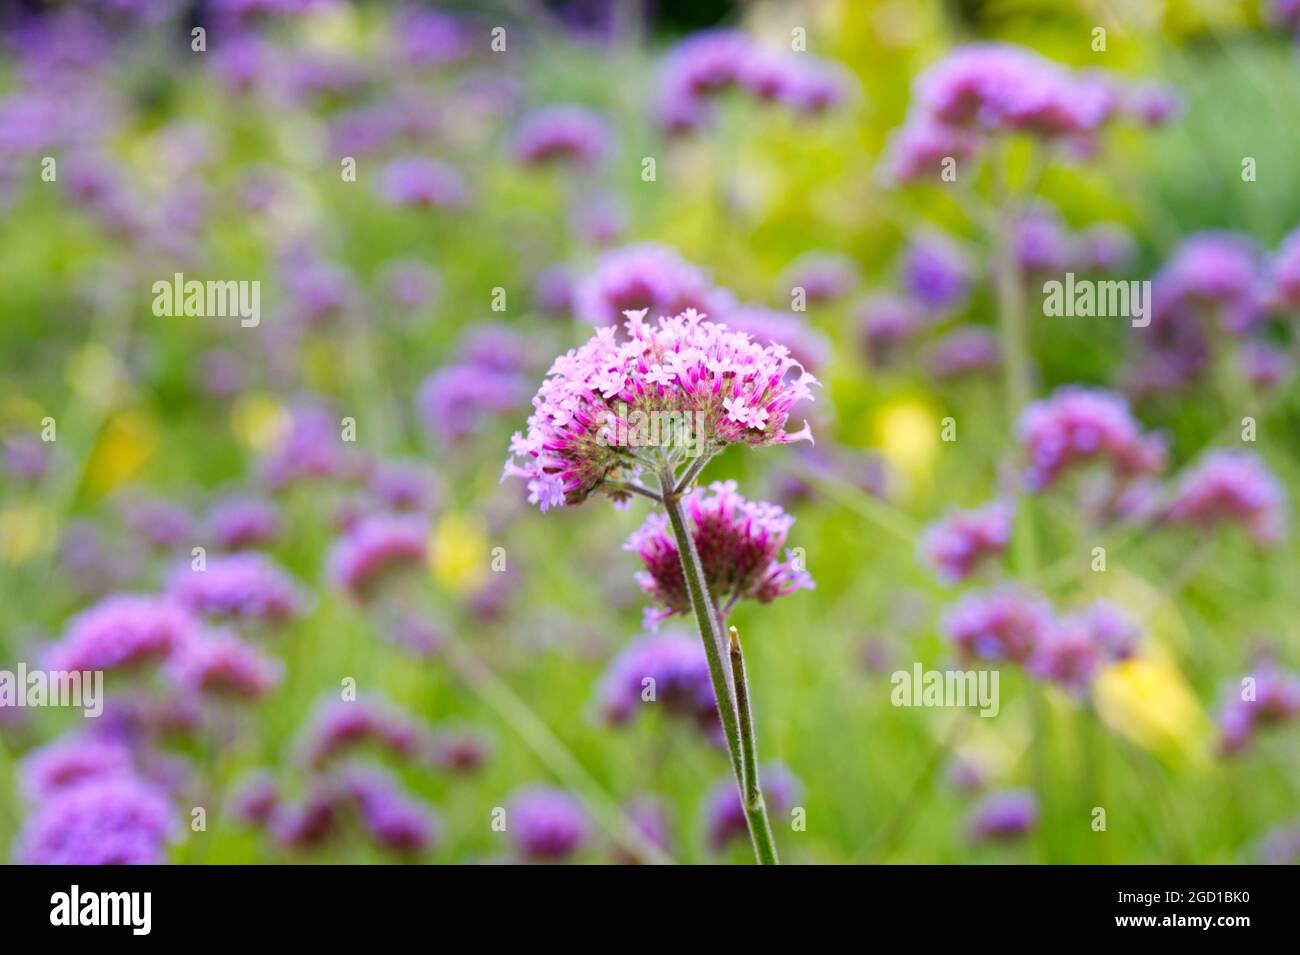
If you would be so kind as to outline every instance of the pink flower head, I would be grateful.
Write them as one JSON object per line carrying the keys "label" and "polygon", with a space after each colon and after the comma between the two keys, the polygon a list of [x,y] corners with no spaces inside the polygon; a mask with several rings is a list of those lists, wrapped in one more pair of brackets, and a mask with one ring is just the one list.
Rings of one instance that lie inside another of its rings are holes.
{"label": "pink flower head", "polygon": [[582,803],[563,790],[544,787],[529,787],[515,791],[507,803],[507,827],[518,849],[525,859],[535,862],[562,862],[580,851],[590,836],[590,823]]}
{"label": "pink flower head", "polygon": [[[736,482],[714,482],[708,489],[696,488],[681,501],[713,597],[721,606],[735,599],[753,599],[765,604],[797,589],[814,587],[810,575],[787,553],[783,561],[781,555],[793,519],[775,504],[748,501],[736,492]],[[652,512],[641,527],[631,535],[624,548],[640,555],[646,569],[636,577],[643,590],[658,604],[660,609],[647,615],[651,621],[675,614],[689,613],[691,605],[675,539],[664,515]]]}
{"label": "pink flower head", "polygon": [[1039,678],[1054,682],[1075,693],[1082,693],[1089,687],[1097,671],[1104,664],[1132,657],[1140,634],[1134,623],[1114,606],[1100,600],[1084,610],[1065,616],[1045,635],[1026,664],[1028,670]]}
{"label": "pink flower head", "polygon": [[997,339],[986,327],[972,325],[957,325],[946,335],[934,343],[928,353],[928,362],[932,375],[942,379],[949,379],[984,373],[997,368],[1000,360],[1000,354]]}
{"label": "pink flower head", "polygon": [[599,165],[610,150],[610,133],[603,119],[593,111],[579,106],[562,105],[543,108],[526,117],[516,133],[513,146],[514,155],[519,162],[529,167],[551,162],[564,161],[582,167],[589,168]]}
{"label": "pink flower head", "polygon": [[1048,636],[1055,623],[1051,606],[1038,594],[1009,588],[970,594],[956,604],[943,620],[943,629],[964,660],[979,658],[995,662],[1007,660],[1022,663],[1026,662]]}
{"label": "pink flower head", "polygon": [[1173,311],[1184,305],[1213,307],[1226,330],[1234,334],[1242,334],[1253,329],[1263,317],[1259,305],[1262,281],[1259,257],[1254,242],[1239,233],[1207,231],[1194,234],[1183,241],[1155,278],[1153,288],[1156,308],[1163,312]]}
{"label": "pink flower head", "polygon": [[72,618],[61,641],[50,648],[46,668],[56,671],[128,669],[161,661],[194,635],[200,624],[179,602],[166,597],[127,595],[113,595]]}
{"label": "pink flower head", "polygon": [[172,808],[162,791],[131,775],[111,775],[96,778],[63,790],[41,803],[25,823],[15,850],[16,859],[25,864],[88,865],[159,864],[164,862],[166,843],[175,830]]}
{"label": "pink flower head", "polygon": [[426,559],[428,528],[426,522],[418,517],[375,515],[361,520],[332,546],[329,557],[329,576],[336,584],[349,592],[359,601],[370,597],[379,583],[389,572],[402,567],[422,567]]}
{"label": "pink flower head", "polygon": [[947,164],[951,162],[963,163],[979,154],[982,141],[980,136],[968,130],[923,119],[909,119],[904,125],[894,132],[887,147],[883,168],[885,179],[897,183],[906,183],[918,181],[924,178],[939,182]]}
{"label": "pink flower head", "polygon": [[983,559],[1003,554],[1010,541],[1014,511],[1010,504],[998,501],[976,510],[954,512],[928,529],[920,542],[920,557],[945,583],[954,583],[967,579]]}
{"label": "pink flower head", "polygon": [[784,430],[794,403],[811,397],[810,385],[817,383],[781,345],[760,346],[748,336],[689,311],[648,325],[642,312],[629,312],[624,340],[613,327],[602,327],[584,346],[557,358],[533,401],[527,436],[516,432],[503,476],[520,476],[528,482],[531,502],[546,507],[580,503],[608,482],[637,475],[644,462],[639,448],[663,448],[685,436],[696,451],[707,456],[730,444],[768,445],[810,438],[809,426],[792,435]]}
{"label": "pink flower head", "polygon": [[1268,287],[1267,298],[1270,305],[1276,308],[1294,311],[1300,309],[1300,229],[1296,229],[1286,237],[1270,262],[1268,272]]}
{"label": "pink flower head", "polygon": [[781,292],[786,296],[795,288],[803,289],[808,303],[820,303],[834,300],[852,292],[858,285],[861,279],[860,272],[855,262],[847,256],[828,252],[810,252],[802,255],[787,267],[780,282]]}
{"label": "pink flower head", "polygon": [[263,554],[248,552],[239,554],[210,557],[201,571],[188,562],[177,567],[168,578],[166,590],[177,602],[195,613],[216,618],[282,623],[302,614],[305,599],[294,579]]}
{"label": "pink flower head", "polygon": [[237,550],[264,545],[279,535],[281,525],[279,510],[275,504],[262,498],[244,497],[233,497],[222,500],[214,507],[207,517],[207,529],[215,545],[222,550]]}
{"label": "pink flower head", "polygon": [[370,743],[401,760],[422,763],[432,757],[432,738],[428,729],[400,709],[369,699],[359,699],[354,701],[328,701],[317,707],[301,747],[302,758],[306,765],[318,770],[345,753]]}
{"label": "pink flower head", "polygon": [[1288,512],[1285,492],[1281,483],[1254,452],[1217,450],[1206,454],[1195,467],[1183,474],[1166,514],[1166,519],[1175,524],[1204,529],[1227,523],[1238,523],[1244,526],[1259,545],[1276,543],[1286,535]]}
{"label": "pink flower head", "polygon": [[279,684],[283,671],[282,666],[228,632],[216,632],[190,640],[171,657],[166,668],[169,677],[177,687],[189,691],[248,700],[264,696]]}
{"label": "pink flower head", "polygon": [[32,803],[44,802],[60,791],[82,784],[88,780],[109,776],[131,775],[134,771],[134,763],[129,748],[119,740],[96,736],[63,737],[45,745],[24,757],[19,766],[20,789],[25,799]]}
{"label": "pink flower head", "polygon": [[341,796],[355,805],[363,829],[381,849],[405,855],[417,854],[430,850],[438,841],[440,830],[437,818],[427,806],[408,795],[388,773],[371,768],[347,767],[340,783]]}
{"label": "pink flower head", "polygon": [[449,165],[424,157],[412,156],[391,161],[381,173],[381,193],[388,202],[397,206],[406,207],[459,209],[469,204],[469,190],[460,174]]}
{"label": "pink flower head", "polygon": [[1116,475],[1127,477],[1160,472],[1165,464],[1164,442],[1158,437],[1143,433],[1123,397],[1109,391],[1068,385],[1058,390],[1049,398],[1031,403],[1023,412],[1018,426],[1019,438],[1029,462],[1025,475],[1027,486],[1034,491],[1046,490],[1070,467],[1081,462],[1104,461]]}
{"label": "pink flower head", "polygon": [[714,286],[702,270],[684,260],[670,247],[654,243],[640,243],[609,251],[602,256],[593,272],[579,283],[576,290],[575,308],[579,316],[588,322],[601,325],[614,324],[628,310],[647,310],[652,318],[677,314],[690,307],[708,314],[717,314],[729,304],[726,295]]}

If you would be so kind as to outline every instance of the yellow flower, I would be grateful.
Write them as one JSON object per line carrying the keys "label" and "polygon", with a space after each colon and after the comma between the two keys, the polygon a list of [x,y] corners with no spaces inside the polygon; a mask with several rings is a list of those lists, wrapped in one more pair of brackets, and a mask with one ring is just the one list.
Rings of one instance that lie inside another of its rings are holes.
{"label": "yellow flower", "polygon": [[106,494],[135,477],[155,453],[159,443],[158,428],[153,418],[143,411],[121,411],[109,417],[90,455],[86,469],[86,482],[89,489],[96,494]]}
{"label": "yellow flower", "polygon": [[464,596],[476,592],[481,586],[488,570],[489,551],[487,530],[481,520],[471,515],[448,513],[436,523],[430,535],[429,548],[429,566],[433,578],[438,585],[458,595]]}
{"label": "yellow flower", "polygon": [[33,505],[9,507],[0,512],[0,559],[11,564],[22,563],[49,545],[54,537],[54,522],[50,514],[42,508]]}
{"label": "yellow flower", "polygon": [[1101,720],[1115,732],[1169,762],[1202,761],[1207,754],[1209,724],[1203,709],[1177,668],[1168,660],[1152,657],[1138,657],[1108,666],[1099,673],[1093,686],[1093,700]]}
{"label": "yellow flower", "polygon": [[276,444],[285,433],[289,425],[289,416],[279,403],[269,396],[253,394],[240,397],[231,410],[230,419],[231,428],[237,439],[256,452],[264,452]]}
{"label": "yellow flower", "polygon": [[932,408],[923,402],[912,399],[899,399],[886,405],[875,415],[874,426],[876,443],[885,459],[897,470],[919,482],[929,479],[939,450],[940,424]]}

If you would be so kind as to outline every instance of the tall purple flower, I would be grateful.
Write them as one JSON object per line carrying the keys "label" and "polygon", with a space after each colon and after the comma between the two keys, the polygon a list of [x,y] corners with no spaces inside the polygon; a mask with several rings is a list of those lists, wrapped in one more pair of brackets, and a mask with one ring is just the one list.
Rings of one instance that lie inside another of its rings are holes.
{"label": "tall purple flower", "polygon": [[426,559],[428,528],[424,519],[411,516],[376,515],[362,520],[332,545],[328,560],[328,572],[331,580],[359,600],[366,600],[374,596],[381,583],[394,571],[422,567]]}
{"label": "tall purple flower", "polygon": [[283,673],[283,666],[229,632],[217,632],[189,640],[171,656],[166,666],[167,675],[174,684],[182,690],[215,696],[251,700],[266,695],[279,683]]}
{"label": "tall purple flower", "polygon": [[281,520],[278,507],[270,501],[255,497],[240,496],[226,498],[218,502],[209,513],[206,520],[207,531],[216,546],[223,550],[238,550],[265,545],[280,534]]}
{"label": "tall purple flower", "polygon": [[972,267],[966,253],[951,239],[939,233],[927,233],[911,238],[904,252],[901,263],[902,282],[910,298],[927,310],[941,312],[960,307],[968,294]]}
{"label": "tall purple flower", "polygon": [[46,801],[62,791],[95,779],[131,775],[134,771],[134,761],[129,748],[120,741],[95,734],[62,737],[27,754],[19,765],[19,787],[25,799],[34,804]]}

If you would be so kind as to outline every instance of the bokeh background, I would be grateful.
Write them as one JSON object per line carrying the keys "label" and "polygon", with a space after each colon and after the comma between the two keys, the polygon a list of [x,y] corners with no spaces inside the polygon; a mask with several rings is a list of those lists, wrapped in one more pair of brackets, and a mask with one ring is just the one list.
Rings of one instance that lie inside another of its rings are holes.
{"label": "bokeh background", "polygon": [[[815,448],[729,449],[704,474],[786,507],[817,589],[739,608],[763,760],[781,763],[799,782],[773,815],[785,862],[1294,862],[1300,786],[1294,725],[1264,728],[1244,753],[1221,753],[1219,708],[1262,658],[1288,673],[1299,661],[1294,536],[1261,547],[1232,522],[1203,529],[1089,526],[1069,490],[1035,499],[1036,570],[1005,561],[982,582],[1018,578],[1064,609],[1105,597],[1141,625],[1140,667],[1118,665],[1076,694],[1003,666],[1000,715],[891,705],[891,671],[953,664],[942,615],[974,583],[946,586],[916,556],[923,529],[953,507],[974,507],[999,495],[1018,449],[996,361],[975,360],[965,374],[936,371],[931,350],[953,329],[999,331],[985,239],[960,200],[936,183],[894,184],[881,174],[891,136],[905,120],[916,75],[964,43],[1015,42],[1064,65],[1170,91],[1178,106],[1161,122],[1107,127],[1094,157],[1050,162],[1033,189],[1056,209],[1062,242],[1114,222],[1134,243],[1118,276],[1147,279],[1197,230],[1236,230],[1257,243],[1260,269],[1300,220],[1300,60],[1282,6],[1235,2],[941,2],[846,0],[770,3],[194,3],[104,1],[7,5],[0,85],[0,438],[0,667],[40,661],[78,613],[117,593],[157,594],[195,546],[220,559],[222,506],[244,501],[254,528],[233,545],[262,552],[296,583],[297,613],[246,612],[231,628],[281,669],[277,685],[247,700],[173,687],[164,669],[109,672],[110,710],[100,727],[60,709],[0,710],[0,843],[9,857],[54,793],[23,794],[40,747],[115,733],[138,775],[165,796],[174,827],[162,856],[171,862],[513,862],[524,850],[492,817],[525,787],[550,786],[577,797],[589,830],[566,859],[610,862],[625,807],[653,805],[655,842],[676,862],[749,862],[744,840],[711,845],[713,787],[729,785],[725,753],[688,721],[651,706],[621,726],[602,718],[601,675],[643,629],[637,558],[622,543],[646,516],[646,501],[621,511],[600,500],[539,514],[518,482],[500,483],[502,458],[551,359],[591,334],[575,292],[628,244],[660,242],[741,301],[772,309],[816,356]],[[1078,382],[1127,391],[1143,427],[1167,435],[1171,476],[1211,447],[1241,447],[1241,418],[1257,419],[1256,450],[1292,502],[1300,480],[1300,405],[1289,369],[1290,319],[1275,315],[1268,333],[1284,370],[1264,384],[1237,373],[1229,355],[1189,381],[1162,388],[1131,372],[1140,343],[1126,321],[1046,319],[1031,291],[1028,316],[1035,393]],[[322,784],[302,749],[345,682],[430,747],[364,742],[345,756],[381,770],[429,831],[396,850],[344,811],[314,830],[308,811]],[[697,129],[666,130],[655,110],[675,50],[697,30],[737,29],[758,47],[813,61],[834,81],[825,107],[727,94]],[[968,252],[970,294],[888,363],[868,348],[871,309],[901,289],[900,255],[912,237],[939,230]],[[358,600],[330,574],[330,555],[365,516],[398,506],[422,526],[428,546],[381,599]],[[514,147],[525,117],[550,104],[580,104],[605,123],[604,160],[585,167],[521,163]],[[262,323],[153,315],[151,285],[172,276],[261,281]],[[1011,788],[1034,793],[1036,820],[992,840],[970,830],[983,798]],[[827,296],[792,312],[790,291],[830,271]],[[249,793],[275,790],[279,817],[250,822]],[[206,807],[206,829],[192,831],[192,807]],[[1096,545],[1107,547],[1106,571],[1091,569]]]}

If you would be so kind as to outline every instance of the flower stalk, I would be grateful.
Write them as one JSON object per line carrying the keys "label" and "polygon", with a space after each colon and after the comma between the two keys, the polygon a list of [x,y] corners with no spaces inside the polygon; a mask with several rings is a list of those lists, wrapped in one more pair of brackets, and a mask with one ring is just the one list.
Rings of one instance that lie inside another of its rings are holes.
{"label": "flower stalk", "polygon": [[[725,652],[720,624],[695,542],[687,526],[673,469],[665,466],[659,474],[663,504],[677,545],[691,605],[704,647],[732,768],[748,824],[756,857],[761,864],[774,864],[778,861],[771,829],[758,781],[752,716],[749,705],[747,684],[742,690],[743,661],[739,656],[739,643],[734,644],[735,652]],[[736,660],[740,660],[741,671],[735,670]],[[744,699],[743,716],[739,704]]]}

